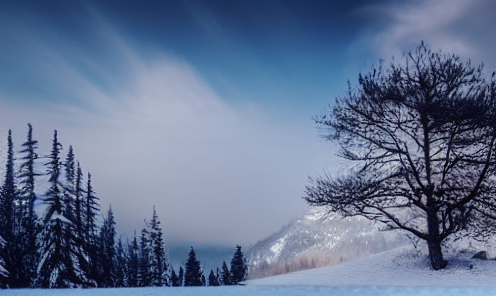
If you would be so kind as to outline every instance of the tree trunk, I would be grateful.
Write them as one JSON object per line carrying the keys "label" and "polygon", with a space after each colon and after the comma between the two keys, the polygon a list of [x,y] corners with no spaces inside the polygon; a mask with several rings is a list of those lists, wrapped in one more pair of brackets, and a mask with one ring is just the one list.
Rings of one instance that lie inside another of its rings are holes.
{"label": "tree trunk", "polygon": [[441,241],[439,238],[440,234],[439,233],[439,222],[436,211],[432,211],[428,214],[427,218],[429,237],[427,241],[430,259],[432,268],[435,270],[443,269],[447,266],[447,262],[443,258],[441,246]]}
{"label": "tree trunk", "polygon": [[429,255],[431,263],[432,268],[435,270],[443,269],[447,266],[447,262],[443,258],[441,247],[441,243],[438,241],[428,241],[427,243],[428,245]]}

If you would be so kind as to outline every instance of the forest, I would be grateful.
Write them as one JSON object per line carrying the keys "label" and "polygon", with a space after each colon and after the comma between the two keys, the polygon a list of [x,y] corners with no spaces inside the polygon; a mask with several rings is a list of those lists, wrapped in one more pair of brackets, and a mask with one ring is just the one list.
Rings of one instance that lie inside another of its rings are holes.
{"label": "forest", "polygon": [[236,285],[247,279],[247,263],[240,246],[237,246],[229,267],[224,260],[220,269],[213,270],[206,276],[192,246],[187,261],[176,272],[171,264],[157,211],[154,206],[151,218],[137,235],[135,230],[133,238],[125,239],[117,235],[115,218],[110,204],[105,216],[101,212],[100,203],[92,184],[92,175],[88,172],[85,180],[80,162],[76,159],[73,148],[69,146],[64,158],[62,145],[58,140],[55,129],[50,155],[41,155],[38,151],[38,141],[34,139],[32,125],[28,124],[27,139],[16,154],[9,129],[3,181],[0,190],[0,288],[65,288],[116,287],[205,286]]}

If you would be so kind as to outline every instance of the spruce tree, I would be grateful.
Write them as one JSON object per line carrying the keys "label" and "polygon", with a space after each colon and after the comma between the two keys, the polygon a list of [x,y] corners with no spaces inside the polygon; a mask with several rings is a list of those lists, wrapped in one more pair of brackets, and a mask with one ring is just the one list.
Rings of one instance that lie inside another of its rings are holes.
{"label": "spruce tree", "polygon": [[67,224],[71,222],[64,215],[65,211],[64,207],[63,194],[64,190],[59,179],[61,167],[60,156],[61,145],[57,139],[57,131],[54,131],[54,135],[52,151],[49,157],[50,161],[46,164],[49,177],[49,188],[45,195],[44,202],[47,206],[43,222],[43,230],[41,236],[41,259],[38,265],[38,276],[36,281],[38,286],[45,288],[61,288],[68,287],[83,286],[87,284],[86,276],[80,268],[80,263],[71,246],[66,243],[66,237],[63,229],[68,229]]}
{"label": "spruce tree", "polygon": [[101,271],[100,278],[101,282],[100,284],[104,287],[116,287],[116,268],[115,263],[116,259],[115,248],[115,239],[116,235],[115,222],[113,212],[111,206],[109,206],[107,217],[105,217],[100,233],[100,257]]}
{"label": "spruce tree", "polygon": [[34,205],[37,199],[35,191],[35,177],[40,176],[35,171],[35,161],[39,158],[36,152],[38,141],[32,139],[32,126],[28,123],[28,130],[27,141],[22,144],[22,148],[20,152],[22,154],[21,158],[21,162],[18,175],[19,181],[19,191],[21,204],[25,205],[21,219],[21,224],[23,240],[22,245],[24,250],[23,253],[21,274],[24,276],[21,282],[21,287],[28,287],[33,285],[36,275],[36,266],[39,259],[39,255],[37,251],[36,239],[40,229],[37,215],[34,209]]}
{"label": "spruce tree", "polygon": [[126,259],[127,255],[124,249],[121,238],[119,238],[117,245],[115,260],[115,287],[127,287],[128,285],[128,276],[126,266]]}
{"label": "spruce tree", "polygon": [[179,279],[179,286],[181,286],[181,288],[184,284],[184,270],[182,266],[180,266],[179,271],[178,277]]}
{"label": "spruce tree", "polygon": [[132,243],[128,244],[128,259],[127,266],[128,282],[128,286],[131,287],[138,287],[139,279],[138,274],[139,276],[139,249],[136,236],[136,232],[134,232],[134,237]]}
{"label": "spruce tree", "polygon": [[179,287],[180,285],[179,278],[176,273],[173,267],[171,267],[171,286],[174,287]]}
{"label": "spruce tree", "polygon": [[89,277],[94,283],[98,282],[100,272],[99,269],[99,251],[98,228],[96,224],[96,219],[99,215],[99,198],[96,196],[92,186],[91,178],[91,174],[88,173],[86,192],[86,196],[82,204],[83,214],[82,218],[84,222],[82,226],[84,234],[83,235],[83,244],[85,245],[85,249],[88,255],[89,267]]}
{"label": "spruce tree", "polygon": [[231,284],[236,285],[241,282],[246,280],[247,276],[247,267],[246,260],[240,246],[238,244],[237,247],[233,257],[231,261],[231,271],[230,269],[231,277]]}
{"label": "spruce tree", "polygon": [[154,286],[164,286],[168,285],[166,277],[167,268],[165,246],[164,247],[163,235],[162,230],[160,226],[160,222],[154,206],[153,207],[153,213],[152,218],[150,222],[149,229],[149,235],[151,251],[150,254],[150,267],[151,285]]}
{"label": "spruce tree", "polygon": [[20,205],[14,205],[18,200],[18,196],[15,185],[14,160],[14,154],[11,129],[8,133],[7,161],[6,164],[4,181],[1,189],[0,212],[0,235],[6,242],[5,246],[2,250],[0,257],[4,258],[5,262],[5,267],[9,273],[6,285],[13,287],[18,287],[19,277],[21,273],[18,252],[18,246],[19,242],[16,239],[20,237],[16,233],[16,209],[18,209]]}
{"label": "spruce tree", "polygon": [[189,253],[188,259],[186,263],[186,268],[184,278],[184,286],[202,286],[202,272],[201,268],[200,263],[201,262],[196,259],[196,255],[194,250],[192,246],[191,249]]}
{"label": "spruce tree", "polygon": [[230,272],[225,261],[223,261],[222,269],[221,274],[222,281],[222,285],[231,285],[231,277]]}
{"label": "spruce tree", "polygon": [[140,238],[140,242],[139,271],[139,287],[146,287],[150,286],[152,281],[151,277],[150,266],[150,258],[151,248],[149,235],[148,226],[147,222],[145,220],[145,226],[142,230]]}
{"label": "spruce tree", "polygon": [[217,277],[216,276],[213,271],[214,270],[211,270],[209,276],[208,281],[208,285],[211,286],[220,286],[220,284]]}

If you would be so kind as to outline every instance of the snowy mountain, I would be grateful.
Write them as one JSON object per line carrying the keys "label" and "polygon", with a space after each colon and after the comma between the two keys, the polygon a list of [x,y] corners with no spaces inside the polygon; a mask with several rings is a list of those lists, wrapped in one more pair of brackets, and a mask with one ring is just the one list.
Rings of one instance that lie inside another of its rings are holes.
{"label": "snowy mountain", "polygon": [[343,218],[335,214],[328,214],[324,208],[311,208],[307,213],[294,220],[277,232],[257,243],[247,250],[246,255],[249,265],[250,278],[255,278],[285,273],[300,270],[320,267],[339,263],[368,255],[385,251],[410,243],[404,235],[394,232],[379,231],[378,225],[364,218],[359,217]]}

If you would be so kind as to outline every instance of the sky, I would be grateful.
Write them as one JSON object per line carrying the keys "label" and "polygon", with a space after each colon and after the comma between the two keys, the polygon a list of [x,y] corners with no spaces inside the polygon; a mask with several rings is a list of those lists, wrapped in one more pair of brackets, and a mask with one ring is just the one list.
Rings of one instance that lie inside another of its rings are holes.
{"label": "sky", "polygon": [[365,72],[381,60],[388,62],[415,48],[422,40],[433,49],[455,53],[478,64],[483,61],[488,72],[496,68],[496,27],[494,21],[496,2],[491,0],[323,1],[267,0],[241,1],[219,0],[150,1],[73,0],[1,0],[0,5],[0,142],[4,148],[8,129],[12,129],[16,151],[27,136],[27,122],[33,125],[35,139],[39,141],[39,154],[48,154],[55,129],[64,148],[64,154],[71,144],[85,174],[89,171],[104,214],[111,203],[120,234],[130,235],[144,226],[144,219],[150,220],[155,205],[168,244],[250,245],[272,233],[306,210],[302,198],[309,176],[318,176],[325,171],[338,172],[343,163],[334,156],[336,147],[320,138],[321,133],[310,118],[328,111],[336,98],[346,94],[348,82],[356,86],[359,72]]}

